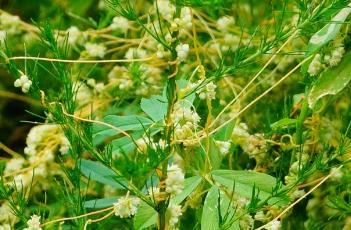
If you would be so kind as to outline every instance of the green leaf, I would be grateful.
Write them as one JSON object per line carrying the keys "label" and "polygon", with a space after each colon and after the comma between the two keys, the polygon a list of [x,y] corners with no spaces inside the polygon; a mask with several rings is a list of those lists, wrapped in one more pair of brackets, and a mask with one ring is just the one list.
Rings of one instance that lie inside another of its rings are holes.
{"label": "green leaf", "polygon": [[[272,196],[271,195],[272,191],[276,185],[276,178],[266,174],[252,171],[245,171],[223,170],[216,170],[212,172],[212,176],[215,181],[221,184],[226,187],[230,190],[232,190],[234,185],[236,186],[234,188],[236,193],[242,196],[250,199],[252,194],[253,187],[258,188],[259,190],[258,198],[261,200],[264,200]],[[283,201],[276,203],[279,204],[283,204]],[[282,197],[282,199],[286,199],[286,197]]]}
{"label": "green leaf", "polygon": [[[157,212],[151,207],[145,203],[142,203],[139,207],[134,219],[134,225],[136,229],[144,229],[156,224],[157,220]],[[184,184],[184,190],[179,194],[173,198],[172,197],[171,202],[175,204],[179,204],[184,200],[195,190],[202,180],[203,179],[199,176],[196,176],[185,179]]]}
{"label": "green leaf", "polygon": [[341,63],[337,66],[333,68],[327,70],[322,73],[313,86],[308,96],[309,107],[312,108],[316,103],[319,99],[327,95],[334,95],[338,93],[347,86],[351,79],[351,52],[348,52],[344,57]]}
{"label": "green leaf", "polygon": [[167,99],[161,96],[157,96],[155,95],[150,98],[151,99],[142,98],[141,103],[141,109],[155,122],[163,120],[166,115],[167,111],[168,104]]}
{"label": "green leaf", "polygon": [[134,227],[139,230],[144,229],[156,224],[157,222],[157,212],[150,206],[146,203],[142,201],[138,208],[137,212],[134,218]]}
{"label": "green leaf", "polygon": [[340,10],[331,20],[331,21],[320,30],[311,37],[308,45],[307,50],[306,56],[307,56],[313,53],[318,50],[324,45],[336,37],[343,23],[351,12],[351,4],[348,5],[348,6]]}
{"label": "green leaf", "polygon": [[[103,184],[109,185],[115,188],[121,189],[125,189],[124,188],[121,184],[126,185],[127,183],[126,179],[122,177],[118,177],[114,171],[103,165],[99,163],[92,161],[83,159],[81,160],[80,161],[80,167],[82,174],[89,178],[91,180],[99,182]],[[118,178],[118,182],[113,178]]]}
{"label": "green leaf", "polygon": [[234,119],[223,127],[216,133],[214,137],[216,140],[225,141],[231,140],[230,139],[231,137],[236,123],[236,119]]}
{"label": "green leaf", "polygon": [[212,186],[208,192],[205,199],[202,216],[201,221],[201,230],[219,230],[220,228],[219,224],[218,201],[219,191],[218,187],[214,186]]}
{"label": "green leaf", "polygon": [[111,197],[107,198],[97,199],[86,201],[83,204],[84,208],[94,208],[98,209],[99,208],[103,208],[108,207],[113,205],[113,203],[117,202],[117,200],[121,197],[117,196],[119,197]]}
{"label": "green leaf", "polygon": [[285,128],[296,124],[296,119],[286,118],[284,118],[270,125],[271,129],[274,130]]}
{"label": "green leaf", "polygon": [[94,145],[99,145],[110,138],[112,138],[117,135],[121,133],[123,131],[133,131],[144,130],[144,129],[149,127],[153,122],[149,119],[144,117],[135,115],[125,116],[107,115],[109,116],[104,117],[103,122],[112,125],[118,129],[114,129],[105,125],[99,124],[94,124],[93,127],[93,141]]}
{"label": "green leaf", "polygon": [[[320,49],[330,41],[334,39],[337,35],[338,34],[343,23],[347,18],[351,11],[351,4],[348,5],[348,6],[342,9],[331,19],[329,23],[311,37],[307,47],[307,50],[305,54],[305,57],[307,57],[318,51]],[[311,60],[307,62],[302,66],[302,73],[306,73],[309,65],[312,60]]]}

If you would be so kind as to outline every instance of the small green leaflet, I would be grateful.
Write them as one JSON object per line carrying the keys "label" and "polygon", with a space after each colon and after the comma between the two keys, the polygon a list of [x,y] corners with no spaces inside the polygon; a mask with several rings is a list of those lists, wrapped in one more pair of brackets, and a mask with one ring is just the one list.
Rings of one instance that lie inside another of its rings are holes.
{"label": "small green leaflet", "polygon": [[[142,202],[138,209],[138,211],[134,219],[134,225],[135,229],[144,229],[156,224],[157,220],[157,212],[151,207],[144,202]],[[184,190],[178,195],[171,199],[171,203],[179,204],[185,199],[195,190],[202,180],[203,179],[199,176],[195,176],[185,179],[184,186]]]}
{"label": "small green leaflet", "polygon": [[[316,52],[326,44],[337,36],[343,23],[347,18],[351,11],[351,2],[348,6],[340,10],[331,20],[331,21],[320,30],[311,37],[305,54],[305,58],[315,53]],[[302,67],[302,73],[306,73],[311,60],[305,63]]]}
{"label": "small green leaflet", "polygon": [[218,201],[219,190],[217,186],[212,186],[208,192],[205,199],[202,216],[201,221],[201,230],[219,230],[220,228],[219,224]]}
{"label": "small green leaflet", "polygon": [[351,79],[351,52],[348,52],[343,58],[342,62],[337,66],[333,68],[328,69],[322,73],[313,86],[308,96],[308,103],[310,108],[313,108],[317,101],[321,98],[327,95],[335,95],[341,91],[347,86]]}
{"label": "small green leaflet", "polygon": [[286,118],[284,118],[270,125],[270,127],[272,130],[276,130],[286,128],[292,126],[294,126],[296,123],[296,119]]}
{"label": "small green leaflet", "polygon": [[[143,130],[149,127],[154,122],[149,119],[141,116],[135,115],[125,116],[109,115],[103,118],[103,122],[104,122],[113,126],[117,128],[114,129],[106,125],[100,124],[93,124],[93,141],[94,145],[99,145],[119,134],[123,131],[134,131]],[[116,129],[121,129],[119,130]]]}
{"label": "small green leaflet", "polygon": [[[107,167],[99,163],[89,160],[81,159],[80,162],[80,168],[83,175],[84,175],[91,180],[99,182],[103,184],[109,185],[113,187],[114,188],[121,189],[125,189],[123,188],[125,187],[121,185],[127,185],[127,181],[125,178],[117,176],[115,172]],[[114,179],[114,178],[118,178],[118,182]]]}
{"label": "small green leaflet", "polygon": [[168,103],[166,98],[161,96],[157,96],[155,95],[150,98],[151,99],[142,98],[141,103],[140,105],[142,110],[154,121],[157,122],[163,120],[166,115],[167,111]]}

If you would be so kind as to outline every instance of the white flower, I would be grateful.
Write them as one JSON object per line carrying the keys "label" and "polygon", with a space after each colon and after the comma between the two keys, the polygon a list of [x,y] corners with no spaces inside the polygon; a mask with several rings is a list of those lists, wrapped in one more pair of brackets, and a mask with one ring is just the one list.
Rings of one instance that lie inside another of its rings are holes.
{"label": "white flower", "polygon": [[[215,99],[215,94],[216,94],[215,90],[217,86],[212,82],[209,82],[205,87],[201,87],[196,93],[198,94],[200,99],[204,100],[207,99],[211,99],[209,100]],[[201,81],[200,79],[196,85],[196,86],[200,85],[202,83],[202,79]]]}
{"label": "white flower", "polygon": [[68,43],[72,45],[76,44],[80,39],[82,35],[79,29],[75,26],[71,26],[71,27],[67,29],[68,37]]}
{"label": "white flower", "polygon": [[129,48],[125,55],[126,60],[127,59],[142,58],[146,58],[147,54],[145,50],[144,49],[136,48]]}
{"label": "white flower", "polygon": [[119,16],[115,17],[114,17],[110,26],[112,30],[118,30],[124,33],[126,33],[129,28],[129,22],[126,18]]}
{"label": "white flower", "polygon": [[22,75],[21,77],[14,82],[14,86],[18,88],[21,87],[23,93],[27,93],[29,90],[32,84],[32,81],[30,80],[29,79],[26,75]]}
{"label": "white flower", "polygon": [[177,55],[180,62],[181,61],[185,61],[188,55],[189,51],[190,48],[188,44],[180,44],[176,46]]}
{"label": "white flower", "polygon": [[176,195],[181,193],[184,187],[184,175],[180,168],[175,164],[168,166],[167,173],[167,179],[165,180],[166,188],[166,192],[171,194],[172,195]]}
{"label": "white flower", "polygon": [[6,164],[5,171],[3,171],[7,174],[14,172],[17,170],[21,169],[22,167],[25,163],[25,159],[23,158],[13,158],[9,160]]}
{"label": "white flower", "polygon": [[157,47],[157,49],[156,56],[160,59],[164,58],[165,54],[165,52],[164,48],[162,44],[158,44]]}
{"label": "white flower", "polygon": [[227,30],[229,26],[234,24],[234,19],[233,17],[223,16],[224,17],[220,17],[217,21],[217,25],[219,30],[224,31],[226,31]]}
{"label": "white flower", "polygon": [[73,91],[74,91],[76,95],[75,94],[75,99],[78,105],[81,106],[85,105],[91,101],[93,95],[91,89],[85,84],[81,82],[75,82],[73,85]]}
{"label": "white flower", "polygon": [[281,226],[281,222],[277,220],[275,220],[271,222],[267,225],[266,229],[269,230],[279,230]]}
{"label": "white flower", "polygon": [[40,226],[40,216],[34,215],[30,217],[32,218],[31,219],[27,221],[28,228],[23,229],[25,230],[42,230],[42,228]]}
{"label": "white flower", "polygon": [[255,214],[254,219],[262,222],[266,221],[267,218],[263,211],[260,211]]}
{"label": "white flower", "polygon": [[136,214],[137,210],[137,207],[140,203],[140,199],[127,196],[120,198],[116,203],[112,204],[114,205],[114,209],[115,215],[120,217],[121,218],[127,218],[132,216]]}
{"label": "white flower", "polygon": [[332,67],[336,66],[340,63],[345,52],[345,50],[343,46],[339,47],[332,51],[331,56],[329,60],[329,65]]}
{"label": "white flower", "polygon": [[321,56],[320,54],[316,54],[309,66],[307,72],[312,76],[316,76],[322,69],[323,68],[323,64],[321,62]]}
{"label": "white flower", "polygon": [[180,21],[180,26],[186,28],[188,28],[192,26],[192,15],[191,8],[187,7],[183,7],[181,10]]}
{"label": "white flower", "polygon": [[102,45],[94,43],[86,43],[85,46],[85,48],[89,56],[93,57],[97,57],[102,58],[105,56],[106,51],[106,47]]}
{"label": "white flower", "polygon": [[182,214],[181,206],[176,204],[171,203],[167,209],[167,210],[169,217],[169,227],[172,229],[178,223],[179,219],[179,218]]}
{"label": "white flower", "polygon": [[167,20],[171,20],[172,19],[175,12],[175,6],[171,4],[169,0],[158,0],[157,2],[158,10],[161,16]]}
{"label": "white flower", "polygon": [[227,155],[225,154],[229,153],[230,148],[231,144],[230,142],[226,141],[217,141],[215,142],[217,146],[218,147],[220,152],[223,155]]}

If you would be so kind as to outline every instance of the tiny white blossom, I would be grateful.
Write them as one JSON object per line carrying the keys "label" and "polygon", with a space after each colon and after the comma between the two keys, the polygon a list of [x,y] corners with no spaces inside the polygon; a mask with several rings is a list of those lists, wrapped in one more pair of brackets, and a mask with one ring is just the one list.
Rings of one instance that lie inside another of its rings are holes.
{"label": "tiny white blossom", "polygon": [[167,179],[165,180],[166,186],[166,192],[171,194],[172,195],[176,195],[181,193],[184,187],[184,175],[180,168],[175,164],[168,166],[167,173]]}
{"label": "tiny white blossom", "polygon": [[231,144],[230,142],[226,141],[216,141],[216,144],[219,149],[219,152],[223,155],[227,155],[225,154],[229,153],[230,148]]}
{"label": "tiny white blossom", "polygon": [[281,222],[277,220],[273,220],[275,221],[270,222],[266,228],[268,230],[279,230],[281,227]]}
{"label": "tiny white blossom", "polygon": [[227,30],[229,26],[234,24],[234,19],[233,17],[223,16],[224,17],[220,17],[217,21],[217,25],[219,30],[224,31],[226,31]]}
{"label": "tiny white blossom", "polygon": [[136,214],[137,210],[137,207],[140,203],[140,199],[127,196],[120,198],[116,203],[112,204],[114,205],[114,209],[115,215],[120,217],[121,218],[127,218],[132,216]]}
{"label": "tiny white blossom", "polygon": [[166,19],[166,20],[170,20],[172,19],[176,9],[174,5],[173,6],[169,0],[158,0],[157,2],[158,10],[162,17]]}
{"label": "tiny white blossom", "polygon": [[171,203],[167,209],[169,216],[169,227],[172,229],[178,223],[179,219],[179,218],[182,214],[181,206],[176,204]]}
{"label": "tiny white blossom", "polygon": [[130,22],[126,18],[119,16],[115,16],[117,17],[114,17],[110,26],[112,30],[118,30],[124,33],[126,33],[129,28],[130,24],[129,26]]}
{"label": "tiny white blossom", "polygon": [[97,57],[102,58],[105,56],[106,51],[106,47],[102,45],[94,43],[86,43],[85,46],[85,48],[89,56],[93,57]]}
{"label": "tiny white blossom", "polygon": [[32,84],[32,81],[30,80],[29,79],[26,75],[22,75],[21,77],[14,82],[14,86],[18,88],[20,87],[23,93],[27,93],[29,90]]}
{"label": "tiny white blossom", "polygon": [[28,228],[23,229],[25,230],[42,230],[42,228],[40,226],[40,216],[34,215],[32,215],[30,220],[27,221]]}
{"label": "tiny white blossom", "polygon": [[25,159],[23,158],[13,158],[9,160],[6,164],[5,170],[4,172],[8,174],[8,173],[15,172],[17,170],[21,169],[22,167],[25,163]]}
{"label": "tiny white blossom", "polygon": [[[205,85],[207,86],[202,87],[196,92],[199,96],[199,98],[203,100],[208,99],[213,100],[211,99],[215,99],[215,93],[216,95],[215,89],[218,87],[212,82],[210,82]],[[200,79],[197,84],[194,84],[197,86],[201,84],[202,82]]]}
{"label": "tiny white blossom", "polygon": [[321,62],[321,56],[320,54],[316,54],[309,66],[307,72],[312,76],[316,76],[322,69],[323,68],[323,64]]}
{"label": "tiny white blossom", "polygon": [[180,22],[180,26],[186,28],[188,28],[192,26],[192,15],[191,8],[187,7],[185,7],[181,9]]}
{"label": "tiny white blossom", "polygon": [[179,61],[185,61],[188,56],[189,51],[190,49],[189,44],[180,44],[176,46],[176,50]]}
{"label": "tiny white blossom", "polygon": [[67,29],[68,37],[68,43],[72,45],[76,44],[80,40],[82,35],[80,30],[75,26],[71,26],[71,27]]}
{"label": "tiny white blossom", "polygon": [[146,58],[147,55],[146,50],[138,48],[129,48],[125,55],[126,60],[127,59],[142,58]]}
{"label": "tiny white blossom", "polygon": [[345,50],[343,46],[342,46],[340,47],[339,47],[332,51],[329,62],[329,65],[332,67],[336,66],[340,63],[345,52]]}

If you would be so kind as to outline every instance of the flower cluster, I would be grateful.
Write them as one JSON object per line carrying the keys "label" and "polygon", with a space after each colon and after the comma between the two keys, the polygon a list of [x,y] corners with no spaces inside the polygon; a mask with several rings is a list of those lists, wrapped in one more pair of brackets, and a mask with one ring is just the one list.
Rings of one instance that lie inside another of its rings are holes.
{"label": "flower cluster", "polygon": [[178,165],[174,164],[169,166],[168,165],[167,174],[167,179],[165,180],[166,188],[166,192],[172,195],[176,195],[181,193],[184,187],[184,175],[182,171],[179,167]]}
{"label": "flower cluster", "polygon": [[175,109],[173,114],[172,115],[173,122],[175,127],[175,137],[176,139],[181,141],[184,145],[190,145],[194,144],[193,139],[194,133],[197,127],[200,120],[199,116],[196,112],[189,108],[182,105],[183,104],[179,102],[175,105]]}
{"label": "flower cluster", "polygon": [[199,98],[203,100],[208,99],[210,100],[215,99],[216,94],[215,90],[217,87],[212,81],[207,83],[208,84],[203,85],[203,81],[201,80],[200,79],[197,83],[193,84],[192,85],[193,88],[199,88],[196,92],[199,96]]}
{"label": "flower cluster", "polygon": [[18,88],[22,88],[21,89],[23,93],[27,93],[29,90],[32,84],[32,82],[33,81],[29,80],[28,76],[24,75],[21,76],[21,77],[14,82],[14,86]]}
{"label": "flower cluster", "polygon": [[175,227],[179,220],[179,218],[182,214],[182,209],[180,205],[174,204],[172,203],[168,206],[167,211],[168,216],[169,220],[168,223],[169,229],[175,229]]}
{"label": "flower cluster", "polygon": [[176,46],[176,50],[178,59],[180,61],[186,61],[186,59],[187,59],[190,47],[189,44],[180,44]]}
{"label": "flower cluster", "polygon": [[117,202],[113,204],[114,210],[115,215],[120,217],[121,218],[127,218],[132,216],[136,214],[137,210],[137,207],[140,203],[140,198],[130,197],[128,195],[125,197],[120,198]]}
{"label": "flower cluster", "polygon": [[100,44],[96,43],[86,43],[85,46],[86,51],[89,56],[92,57],[96,57],[103,58],[105,56],[106,52],[106,47]]}
{"label": "flower cluster", "polygon": [[30,220],[27,221],[27,222],[28,227],[23,229],[25,230],[42,230],[42,228],[40,226],[40,216],[34,215],[32,215]]}
{"label": "flower cluster", "polygon": [[111,29],[115,31],[119,31],[123,33],[126,33],[128,30],[130,26],[130,22],[125,18],[120,16],[115,16],[117,17],[114,17],[110,26]]}

